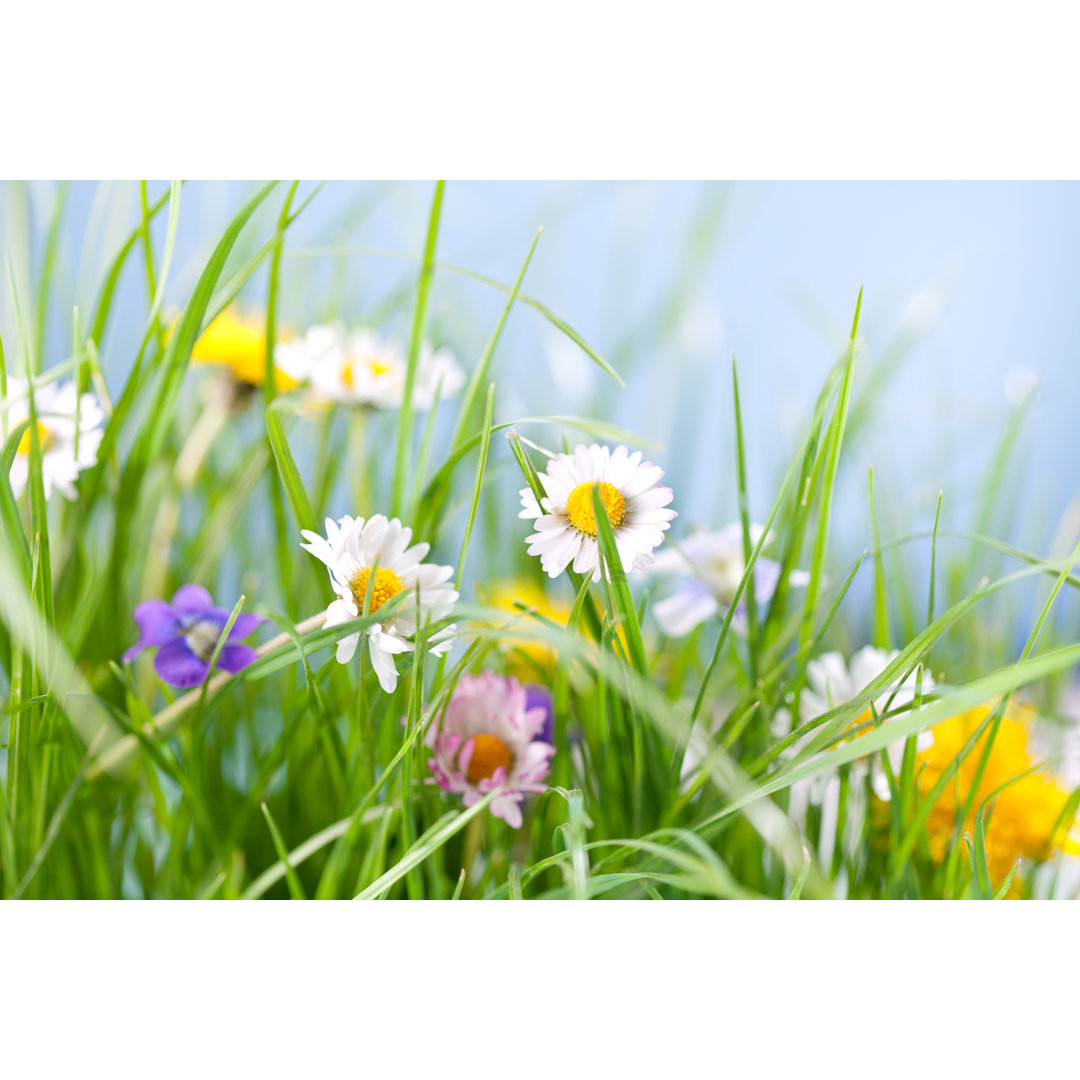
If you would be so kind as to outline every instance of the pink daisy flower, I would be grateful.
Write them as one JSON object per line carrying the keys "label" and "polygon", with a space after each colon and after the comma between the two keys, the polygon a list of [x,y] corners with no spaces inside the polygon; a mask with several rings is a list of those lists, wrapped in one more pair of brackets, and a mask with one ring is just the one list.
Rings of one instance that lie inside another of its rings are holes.
{"label": "pink daisy flower", "polygon": [[543,792],[555,746],[540,740],[545,731],[551,707],[543,699],[533,698],[537,703],[531,708],[526,689],[516,679],[485,671],[478,676],[462,676],[438,725],[433,727],[425,740],[434,753],[428,763],[437,784],[445,791],[463,796],[464,806],[471,806],[493,790],[499,792],[490,805],[491,812],[513,828],[522,826],[521,804],[526,793]]}

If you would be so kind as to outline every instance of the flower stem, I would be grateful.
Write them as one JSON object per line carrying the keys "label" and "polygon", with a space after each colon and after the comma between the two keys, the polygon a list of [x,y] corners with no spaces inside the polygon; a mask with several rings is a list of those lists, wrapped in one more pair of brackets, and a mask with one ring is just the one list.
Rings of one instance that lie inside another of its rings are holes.
{"label": "flower stem", "polygon": [[483,835],[484,825],[483,815],[478,815],[469,822],[465,836],[463,866],[466,876],[461,898],[469,898],[472,892],[473,882],[472,869],[478,854]]}
{"label": "flower stem", "polygon": [[368,791],[375,783],[376,754],[374,728],[372,722],[367,696],[364,689],[365,663],[364,649],[366,638],[361,641],[360,677],[358,681],[357,722],[355,736],[358,744],[361,786],[361,790]]}

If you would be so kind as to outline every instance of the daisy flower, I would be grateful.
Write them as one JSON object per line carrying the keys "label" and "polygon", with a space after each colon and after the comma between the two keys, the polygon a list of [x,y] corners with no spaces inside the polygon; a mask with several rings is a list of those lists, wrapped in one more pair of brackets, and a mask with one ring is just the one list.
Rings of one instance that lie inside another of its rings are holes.
{"label": "daisy flower", "polygon": [[550,711],[550,698],[532,703],[525,688],[516,679],[489,672],[461,678],[438,724],[430,730],[425,740],[433,752],[428,764],[439,787],[448,792],[462,795],[465,807],[471,806],[492,791],[500,792],[490,803],[491,813],[516,829],[522,825],[521,804],[526,793],[543,792],[555,747],[542,738]]}
{"label": "daisy flower", "polygon": [[[808,663],[805,688],[801,696],[800,708],[803,721],[811,720],[851,700],[885,670],[898,654],[897,650],[889,651],[872,646],[865,646],[851,656],[847,662],[839,651],[826,653]],[[879,716],[886,711],[894,712],[911,703],[915,697],[917,673],[913,671],[906,680],[887,689],[873,700],[873,709]],[[864,758],[853,761],[853,772],[858,778],[870,773],[874,792],[878,798],[887,801],[891,795],[886,774],[876,754],[868,767]],[[894,775],[901,769],[905,739],[900,739],[885,748]],[[927,730],[917,735],[916,749],[921,752],[933,744],[933,735]],[[933,677],[925,670],[922,675],[922,695],[928,694],[934,687]],[[869,706],[852,724],[857,727],[871,721],[872,715]],[[820,801],[820,783],[816,785],[811,780],[811,801]]]}
{"label": "daisy flower", "polygon": [[571,565],[576,573],[591,574],[594,582],[600,580],[599,549],[592,494],[596,486],[612,529],[624,570],[643,569],[653,562],[652,550],[659,545],[676,512],[667,508],[673,497],[672,489],[658,485],[664,471],[650,462],[641,462],[641,452],[630,454],[624,445],[612,451],[607,447],[578,445],[573,454],[558,454],[539,478],[547,496],[539,504],[530,488],[522,489],[520,519],[534,519],[536,531],[526,538],[529,554],[539,556],[543,570],[554,578]]}
{"label": "daisy flower", "polygon": [[[341,323],[311,327],[301,342],[290,345],[283,355],[291,359],[295,350],[303,353],[302,359],[291,361],[303,365],[309,371],[312,395],[317,399],[349,405],[389,409],[400,408],[404,401],[408,358],[402,345],[394,340],[381,338],[369,329],[360,328],[347,332]],[[428,341],[421,346],[412,394],[413,409],[425,412],[433,407],[437,390],[441,400],[454,396],[465,384],[465,374],[448,349],[435,349]]]}
{"label": "daisy flower", "polygon": [[[94,465],[103,434],[104,415],[96,396],[91,393],[79,394],[73,382],[44,384],[34,391],[34,396],[45,498],[49,498],[54,489],[70,501],[78,497],[74,484],[80,472]],[[12,376],[8,381],[6,431],[29,418],[29,393],[27,380]],[[31,436],[29,428],[22,434],[9,475],[14,496],[20,497],[28,485]]]}
{"label": "daisy flower", "polygon": [[[186,584],[177,591],[170,604],[158,599],[141,602],[134,610],[134,617],[140,631],[139,641],[122,655],[123,662],[131,661],[146,648],[158,648],[154,660],[155,671],[164,682],[184,689],[201,685],[209,673],[212,655],[232,611],[215,606],[210,593],[198,584]],[[217,668],[234,674],[258,658],[255,649],[238,642],[253,632],[263,620],[254,614],[242,613],[237,616],[218,658]]]}
{"label": "daisy flower", "polygon": [[[392,694],[398,682],[394,656],[414,649],[414,637],[421,622],[440,620],[451,611],[459,595],[449,583],[454,568],[422,562],[429,550],[427,542],[409,546],[413,530],[402,526],[399,520],[376,515],[368,519],[346,516],[337,521],[326,519],[326,537],[305,529],[303,547],[326,565],[337,598],[327,609],[325,626],[334,626],[359,617],[366,598],[373,567],[376,573],[371,588],[369,611],[373,614],[401,592],[408,592],[408,600],[384,621],[372,624],[365,629],[371,660],[383,690]],[[362,635],[359,631],[337,641],[337,662],[347,664],[352,658]],[[450,625],[429,638],[430,653],[440,655],[449,649],[454,628]],[[416,608],[416,590],[419,585],[420,609]]]}
{"label": "daisy flower", "polygon": [[[855,652],[847,662],[840,652],[825,653],[807,664],[806,685],[800,699],[801,721],[809,721],[849,701],[886,669],[899,653],[869,646]],[[837,770],[827,770],[811,778],[797,782],[790,787],[788,815],[795,824],[804,825],[810,804],[820,808],[820,831],[817,843],[819,857],[826,866],[831,862],[837,837],[841,792],[840,776]],[[864,781],[869,775],[871,788],[879,803],[891,799],[890,782],[876,752],[869,761],[864,757],[851,762],[850,775],[854,781],[849,790],[844,835],[839,838],[849,857],[854,857],[861,842],[862,825],[871,806]],[[907,679],[886,689],[873,700],[873,707],[879,716],[886,711],[895,711],[911,703],[915,698],[916,676],[914,671]],[[774,713],[772,732],[776,738],[784,738],[794,727],[790,712],[783,707]],[[900,772],[906,739],[900,739],[887,745],[885,750],[894,776]],[[916,736],[916,749],[921,752],[933,744],[933,734],[923,731]],[[924,670],[922,677],[922,692],[925,696],[933,689],[934,679]],[[850,726],[858,728],[872,719],[869,706]],[[790,758],[800,751],[798,743],[784,752],[783,757]]]}
{"label": "daisy flower", "polygon": [[[714,533],[699,531],[692,534],[677,548],[668,548],[656,558],[652,571],[658,574],[685,578],[676,592],[653,606],[654,613],[661,630],[670,637],[681,637],[729,607],[745,571],[742,525],[735,522]],[[754,566],[753,583],[755,601],[760,606],[770,602],[780,580],[781,564],[760,556]],[[792,587],[806,586],[810,578],[805,570],[791,570],[788,581]],[[731,625],[741,630],[745,627],[745,598],[741,598]],[[750,524],[750,547],[756,546],[764,531],[760,524]]]}

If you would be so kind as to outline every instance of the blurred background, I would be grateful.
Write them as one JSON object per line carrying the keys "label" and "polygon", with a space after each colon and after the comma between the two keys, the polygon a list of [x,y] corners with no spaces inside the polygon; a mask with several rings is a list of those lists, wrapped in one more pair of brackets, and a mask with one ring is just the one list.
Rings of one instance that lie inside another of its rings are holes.
{"label": "blurred background", "polygon": [[[1080,398],[1080,324],[1074,304],[1080,273],[1080,189],[1074,184],[916,183],[648,183],[450,182],[446,189],[437,253],[439,260],[512,285],[538,227],[544,231],[522,288],[576,329],[628,382],[622,390],[539,313],[518,304],[495,356],[496,420],[551,414],[593,416],[612,422],[662,446],[646,454],[663,464],[676,494],[676,538],[694,525],[720,526],[736,517],[730,358],[737,357],[749,461],[752,516],[763,520],[827,372],[844,348],[860,284],[865,288],[853,404],[833,528],[838,547],[853,557],[870,544],[866,473],[873,465],[876,506],[883,540],[930,529],[939,490],[944,492],[941,526],[989,533],[1043,555],[1070,551],[1080,528],[1080,439],[1073,413]],[[279,318],[294,331],[337,316],[407,337],[433,184],[336,182],[325,185],[287,233]],[[58,220],[56,183],[6,184],[0,190],[0,246],[9,252],[4,276],[32,301],[54,220],[56,278],[52,292],[90,312],[109,263],[140,216],[137,183],[68,184]],[[245,183],[185,183],[166,302],[181,306],[231,215],[255,187]],[[505,293],[443,268],[435,277],[429,336],[472,368],[503,308]],[[119,302],[99,351],[110,387],[138,349],[147,303],[146,282],[133,259],[120,281]],[[43,316],[47,364],[70,355],[71,311],[54,304]],[[235,262],[256,251],[272,233],[281,200],[275,193],[240,237]],[[0,328],[11,364],[12,289],[0,289]],[[240,297],[255,312],[265,301],[265,266]],[[373,431],[368,452],[393,454],[392,430]],[[919,576],[928,570],[929,542],[922,540],[909,569]],[[521,553],[494,550],[490,557],[506,572]],[[501,462],[507,495],[520,484],[511,462]],[[558,436],[535,425],[521,432],[553,446]],[[165,214],[152,223],[156,250],[164,243]],[[354,510],[343,502],[316,510],[338,514]],[[302,184],[298,201],[317,186]]]}

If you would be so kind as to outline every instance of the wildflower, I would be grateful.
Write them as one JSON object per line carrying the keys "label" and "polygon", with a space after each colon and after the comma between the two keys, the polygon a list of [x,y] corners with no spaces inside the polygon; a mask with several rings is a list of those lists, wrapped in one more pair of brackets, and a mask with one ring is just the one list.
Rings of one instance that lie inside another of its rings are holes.
{"label": "wildflower", "polygon": [[[849,662],[838,652],[825,653],[807,665],[807,685],[801,694],[800,709],[802,720],[813,719],[849,701],[883,672],[898,654],[867,645],[852,655]],[[841,786],[837,770],[828,770],[806,780],[796,782],[790,789],[788,815],[794,821],[801,824],[806,820],[807,805],[812,804],[821,808],[821,826],[818,844],[819,856],[825,864],[831,862],[837,835]],[[869,774],[872,790],[879,801],[889,801],[891,794],[888,778],[877,754],[872,759],[860,758],[851,763],[851,777],[858,782],[849,791],[844,834],[840,839],[846,853],[852,858],[860,841],[862,825],[869,807],[864,781]],[[874,710],[879,714],[896,710],[912,702],[915,696],[916,677],[914,673],[900,684],[889,688],[873,700]],[[906,740],[900,739],[884,748],[894,775],[900,770]],[[778,709],[774,716],[773,734],[781,738],[793,728],[793,721],[787,709]],[[917,735],[916,748],[921,751],[933,744],[933,737],[928,731]],[[849,727],[858,728],[873,718],[868,707]],[[930,692],[934,684],[932,677],[924,672],[922,678],[922,693]],[[798,753],[797,746],[786,751],[788,755]]]}
{"label": "wildflower", "polygon": [[674,496],[670,488],[658,485],[664,471],[650,462],[641,462],[641,452],[630,454],[624,445],[612,451],[607,447],[578,445],[573,454],[559,454],[539,477],[546,496],[539,505],[530,488],[522,489],[522,519],[535,519],[536,532],[526,538],[529,554],[541,557],[541,566],[553,578],[572,564],[573,571],[600,579],[599,550],[592,492],[597,489],[609,521],[624,570],[643,569],[653,562],[652,550],[659,545],[676,512],[666,508]]}
{"label": "wildflower", "polygon": [[[427,542],[409,546],[413,530],[402,526],[399,520],[376,515],[368,519],[345,516],[337,522],[326,519],[326,538],[306,529],[301,535],[309,542],[300,545],[326,565],[337,599],[328,606],[325,626],[335,626],[360,616],[370,587],[369,613],[373,614],[400,593],[408,593],[407,599],[385,620],[371,624],[364,630],[372,663],[384,692],[392,693],[398,683],[394,656],[413,650],[415,634],[422,619],[440,620],[451,611],[459,595],[449,583],[454,568],[422,562],[429,550]],[[359,631],[337,641],[337,662],[349,663],[362,636]],[[449,649],[454,627],[450,625],[429,638],[430,652],[438,656]],[[418,587],[420,607],[415,606]]]}
{"label": "wildflower", "polygon": [[522,825],[521,804],[526,793],[543,792],[555,747],[542,739],[551,708],[530,695],[516,679],[490,672],[461,678],[439,723],[430,730],[425,740],[434,753],[428,764],[439,787],[448,792],[463,795],[464,806],[471,806],[492,791],[500,792],[490,803],[491,813],[516,829]]}
{"label": "wildflower", "polygon": [[[300,342],[289,345],[281,354],[309,371],[312,396],[316,399],[350,405],[390,409],[400,408],[404,401],[408,359],[400,342],[381,338],[369,329],[360,328],[347,332],[342,323],[312,327]],[[437,392],[441,400],[453,396],[465,385],[465,374],[448,349],[435,349],[425,341],[421,346],[412,393],[412,406],[419,412],[433,408]]]}
{"label": "wildflower", "polygon": [[[199,338],[192,351],[192,362],[196,364],[214,364],[225,368],[235,384],[238,396],[249,395],[252,389],[262,386],[265,376],[265,355],[266,351],[265,320],[260,317],[242,317],[227,309],[216,317]],[[304,374],[299,364],[300,354],[294,350],[279,354],[281,344],[275,344],[275,385],[279,390],[286,391],[295,388]]]}
{"label": "wildflower", "polygon": [[[658,574],[685,577],[684,581],[675,593],[654,605],[655,616],[662,631],[670,637],[684,636],[730,606],[745,571],[742,525],[735,522],[714,533],[699,531],[692,534],[677,548],[668,548],[657,557],[651,571]],[[779,563],[760,556],[754,565],[753,582],[755,602],[763,606],[770,602],[780,580],[781,568]],[[731,624],[739,630],[745,626],[746,600],[742,597]],[[799,587],[808,584],[809,576],[804,570],[792,570],[789,576],[790,586]],[[761,524],[750,524],[750,547],[756,546],[763,532]]]}
{"label": "wildflower", "polygon": [[[140,631],[140,640],[124,653],[122,659],[128,663],[146,648],[157,648],[154,663],[156,673],[164,682],[177,687],[188,688],[200,685],[208,676],[210,659],[232,612],[215,606],[209,592],[198,584],[186,584],[177,591],[170,603],[156,599],[142,602],[134,609],[134,617]],[[238,642],[252,633],[263,620],[254,614],[241,613],[237,617],[217,660],[218,668],[235,674],[257,658],[256,649]]]}
{"label": "wildflower", "polygon": [[[503,609],[518,617],[514,624],[515,628],[527,633],[529,616],[523,616],[518,603],[534,609],[537,615],[565,627],[570,616],[570,607],[565,604],[553,603],[542,588],[527,579],[521,579],[500,584],[493,588],[485,599],[493,607]],[[524,680],[540,674],[551,675],[558,657],[555,648],[544,641],[516,640],[507,648],[506,657],[509,672]]]}
{"label": "wildflower", "polygon": [[[1019,858],[1042,862],[1056,850],[1080,854],[1080,844],[1068,835],[1075,822],[1059,822],[1070,794],[1036,771],[1023,775],[1034,763],[1027,749],[1029,709],[1013,706],[1002,719],[962,829],[973,836],[976,816],[983,801],[1000,787],[985,818],[985,847],[990,875],[995,884],[1001,884]],[[972,791],[976,773],[987,744],[989,729],[959,765],[955,778],[944,787],[926,822],[931,856],[938,862],[945,858],[956,829],[957,818]],[[933,743],[917,759],[919,790],[925,798],[991,709],[990,705],[976,707],[933,727]]]}
{"label": "wildflower", "polygon": [[[872,646],[866,646],[852,655],[848,664],[839,652],[826,653],[807,664],[807,687],[801,695],[801,709],[804,719],[815,718],[849,701],[881,674],[898,655],[897,651],[888,651]],[[873,700],[874,709],[879,715],[887,711],[894,712],[914,701],[917,684],[917,673],[913,672],[901,683],[889,688]],[[870,769],[874,791],[879,798],[887,801],[891,797],[888,779],[876,756]],[[888,745],[886,751],[893,773],[899,772],[906,740],[901,739]],[[931,747],[934,737],[928,730],[917,735],[916,750],[921,751]],[[933,689],[934,679],[925,671],[922,676],[922,693],[927,694]],[[859,727],[873,719],[868,707],[850,726]],[[856,775],[865,775],[865,762],[854,762]]]}
{"label": "wildflower", "polygon": [[[94,465],[102,438],[104,415],[96,396],[91,393],[79,394],[74,382],[46,384],[34,389],[34,396],[44,492],[47,500],[54,489],[70,501],[78,497],[74,484],[80,472]],[[29,418],[29,389],[26,379],[9,376],[6,430],[10,429]],[[10,471],[9,478],[14,495],[19,498],[27,487],[31,446],[31,433],[28,427],[20,439]]]}
{"label": "wildflower", "polygon": [[526,683],[525,687],[526,697],[526,712],[539,708],[544,710],[545,716],[543,725],[539,733],[536,737],[541,742],[553,744],[554,740],[554,703],[551,693],[546,686],[535,683]]}

